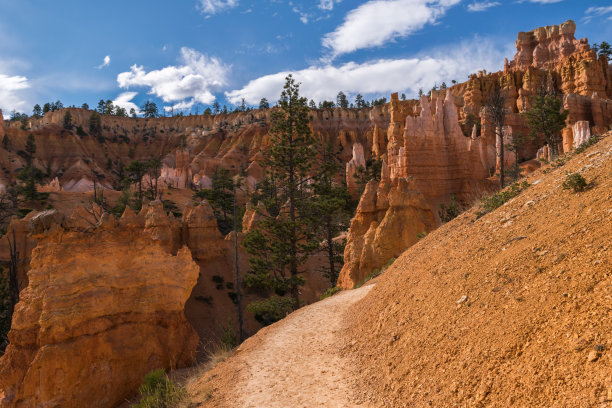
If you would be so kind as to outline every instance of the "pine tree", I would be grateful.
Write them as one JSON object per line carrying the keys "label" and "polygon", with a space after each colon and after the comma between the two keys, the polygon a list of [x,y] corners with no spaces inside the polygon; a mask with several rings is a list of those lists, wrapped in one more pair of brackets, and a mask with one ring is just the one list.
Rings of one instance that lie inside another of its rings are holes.
{"label": "pine tree", "polygon": [[357,94],[355,99],[355,103],[356,107],[360,109],[365,107],[366,105],[362,95],[361,94]]}
{"label": "pine tree", "polygon": [[63,127],[66,129],[71,129],[72,127],[72,116],[70,112],[68,111],[66,111],[63,118]]}
{"label": "pine tree", "polygon": [[259,105],[259,109],[269,109],[269,103],[267,99],[266,98],[262,98],[260,101]]}
{"label": "pine tree", "polygon": [[504,177],[505,177],[504,162],[504,154],[503,131],[502,129],[504,124],[506,113],[506,109],[505,105],[506,101],[506,97],[497,83],[496,86],[484,107],[486,116],[493,125],[496,137],[497,150],[497,154],[500,165],[500,171],[499,176],[500,184],[500,188],[504,188],[505,184]]}
{"label": "pine tree", "polygon": [[42,114],[42,109],[40,105],[39,104],[35,104],[33,108],[33,117],[38,118],[40,118],[41,117],[43,113]]}
{"label": "pine tree", "polygon": [[560,97],[548,91],[542,90],[532,98],[531,108],[523,113],[530,128],[530,134],[533,139],[544,136],[551,153],[551,157],[556,157],[558,153],[559,134],[564,127],[569,111],[563,109],[563,102]]}
{"label": "pine tree", "polygon": [[345,185],[334,180],[335,176],[341,172],[341,165],[333,151],[332,145],[328,142],[321,153],[321,167],[313,185],[314,198],[313,203],[313,226],[323,243],[322,249],[325,253],[327,258],[326,267],[322,269],[324,274],[330,281],[331,288],[336,286],[340,270],[343,264],[344,241],[336,239],[339,233],[347,229],[350,222],[351,215],[349,210],[351,198]]}
{"label": "pine tree", "polygon": [[344,92],[340,91],[337,95],[337,101],[336,105],[339,107],[344,108],[348,108],[349,103],[348,102],[346,95],[345,96]]}
{"label": "pine tree", "polygon": [[142,180],[147,171],[147,167],[146,163],[136,160],[132,160],[125,169],[128,175],[130,183],[136,183],[138,187],[138,200],[141,205],[142,203],[143,193],[142,184]]}
{"label": "pine tree", "polygon": [[270,306],[289,307],[296,310],[299,306],[299,287],[305,283],[301,275],[303,265],[307,258],[318,246],[311,229],[312,193],[308,186],[308,177],[312,169],[315,157],[314,142],[309,125],[307,100],[299,95],[299,86],[290,74],[286,80],[279,102],[280,109],[272,113],[271,143],[264,155],[268,179],[275,190],[282,207],[277,216],[267,216],[245,235],[243,243],[248,253],[252,255],[249,261],[251,269],[245,278],[247,286],[269,293],[271,291],[280,296],[290,293],[291,301],[286,301],[274,296],[250,308],[258,317],[258,312],[268,311]]}
{"label": "pine tree", "polygon": [[28,137],[25,148],[25,153],[26,165],[16,177],[24,183],[20,190],[25,199],[32,201],[38,198],[36,183],[41,181],[43,177],[43,174],[41,170],[34,166],[33,161],[36,150],[36,146],[35,139],[33,134],[29,134]]}
{"label": "pine tree", "polygon": [[194,199],[206,199],[211,206],[217,220],[217,227],[224,236],[232,230],[233,222],[231,215],[233,208],[233,195],[234,183],[227,169],[218,167],[212,175],[212,189],[201,189],[194,194]]}

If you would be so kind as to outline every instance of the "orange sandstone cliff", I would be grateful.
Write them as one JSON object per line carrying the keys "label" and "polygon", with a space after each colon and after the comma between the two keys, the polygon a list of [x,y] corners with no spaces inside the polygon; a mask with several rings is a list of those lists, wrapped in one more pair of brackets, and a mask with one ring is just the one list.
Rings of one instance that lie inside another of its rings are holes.
{"label": "orange sandstone cliff", "polygon": [[[69,230],[55,224],[50,231],[37,233],[38,245],[32,255],[28,287],[21,291],[9,334],[10,344],[0,362],[0,407],[79,407],[94,402],[99,407],[113,407],[132,394],[146,373],[157,368],[170,368],[192,364],[198,339],[184,315],[185,303],[198,279],[198,268],[188,248],[183,247],[173,254],[167,244],[163,221],[150,219],[155,215],[152,207],[147,212],[147,225],[138,231],[129,225],[134,221],[127,215],[117,222],[110,216],[104,216],[95,230],[75,228]],[[79,220],[67,220],[67,224],[78,225]]]}

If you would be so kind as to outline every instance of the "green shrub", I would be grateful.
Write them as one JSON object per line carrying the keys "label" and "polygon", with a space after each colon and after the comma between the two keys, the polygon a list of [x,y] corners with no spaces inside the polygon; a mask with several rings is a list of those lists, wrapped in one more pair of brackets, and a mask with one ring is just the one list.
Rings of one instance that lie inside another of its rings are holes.
{"label": "green shrub", "polygon": [[438,211],[441,221],[444,223],[448,222],[457,217],[461,213],[461,209],[454,195],[451,195],[450,199],[450,203],[448,205],[444,203],[439,204],[439,211]]}
{"label": "green shrub", "polygon": [[141,395],[141,399],[139,403],[132,405],[132,408],[169,408],[177,406],[180,402],[184,400],[186,396],[186,391],[181,387],[176,385],[165,373],[161,368],[150,373],[145,376],[144,381],[139,390]]}
{"label": "green shrub", "polygon": [[232,322],[231,317],[229,317],[226,323],[222,328],[221,344],[225,349],[230,350],[238,346],[239,342],[238,338],[235,333]]}
{"label": "green shrub", "polygon": [[417,233],[416,236],[417,240],[420,240],[424,238],[425,236],[426,238],[427,233],[425,232],[419,232],[421,233]]}
{"label": "green shrub", "polygon": [[505,189],[498,192],[488,197],[483,198],[482,203],[483,201],[484,209],[485,213],[490,212],[498,208],[510,200],[518,195],[530,185],[527,181],[523,181],[520,185],[518,182],[514,183]]}
{"label": "green shrub", "polygon": [[292,298],[274,295],[267,299],[250,303],[247,307],[247,311],[248,311],[254,314],[256,320],[262,325],[266,326],[282,319],[293,310],[294,303]]}
{"label": "green shrub", "polygon": [[27,208],[22,208],[17,210],[17,215],[19,218],[23,218],[29,213],[34,210]]}
{"label": "green shrub", "polygon": [[391,266],[396,259],[397,258],[390,258],[387,262],[382,268],[378,269],[374,269],[370,274],[365,277],[363,281],[362,281],[353,288],[355,289],[362,287],[364,284],[380,275],[389,267]]}
{"label": "green shrub", "polygon": [[566,175],[565,180],[562,185],[563,189],[568,190],[573,190],[575,193],[585,191],[588,185],[585,179],[581,174],[577,173],[573,173]]}
{"label": "green shrub", "polygon": [[574,154],[579,154],[586,150],[589,147],[595,144],[601,140],[601,137],[600,137],[596,135],[592,135],[587,141],[583,143],[574,150]]}
{"label": "green shrub", "polygon": [[338,286],[336,286],[328,289],[321,295],[320,300],[322,300],[328,297],[330,297],[343,290],[342,289],[342,288]]}

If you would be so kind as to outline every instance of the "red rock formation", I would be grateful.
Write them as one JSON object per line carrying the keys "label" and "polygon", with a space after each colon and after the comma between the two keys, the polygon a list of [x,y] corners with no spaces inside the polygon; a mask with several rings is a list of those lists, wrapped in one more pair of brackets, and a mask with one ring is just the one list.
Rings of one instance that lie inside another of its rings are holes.
{"label": "red rock formation", "polygon": [[360,282],[375,269],[382,267],[392,258],[398,257],[404,250],[417,242],[419,233],[427,233],[436,227],[435,218],[428,204],[412,180],[401,177],[393,180],[384,179],[379,183],[373,180],[368,183],[359,203],[356,214],[351,222],[344,257],[344,265],[339,277],[338,284],[341,288],[349,289]]}
{"label": "red rock formation", "polygon": [[109,218],[103,219],[95,233],[65,230],[56,226],[48,233],[36,235],[39,244],[33,252],[28,287],[22,291],[9,334],[10,344],[0,362],[0,407],[80,407],[93,404],[99,407],[114,407],[132,394],[146,373],[153,369],[189,365],[195,354],[197,336],[183,315],[185,303],[198,277],[199,268],[193,261],[189,248],[182,247],[174,256],[163,247],[163,242],[154,240],[153,231],[135,230],[127,226],[128,217],[115,225]]}

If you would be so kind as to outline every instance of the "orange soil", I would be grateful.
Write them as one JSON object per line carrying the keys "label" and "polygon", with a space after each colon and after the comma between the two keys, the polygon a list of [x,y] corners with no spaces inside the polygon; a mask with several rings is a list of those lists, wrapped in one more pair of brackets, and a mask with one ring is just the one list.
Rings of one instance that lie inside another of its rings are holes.
{"label": "orange soil", "polygon": [[[344,292],[303,309],[252,337],[239,348],[236,355],[199,378],[188,389],[193,398],[189,406],[220,407],[292,407],[296,406],[433,407],[611,407],[612,399],[612,137],[608,136],[558,169],[539,169],[528,178],[532,186],[502,207],[478,219],[475,207],[433,232],[409,249],[390,267],[362,301],[360,290]],[[560,188],[567,172],[581,171],[592,187],[578,194]]]}
{"label": "orange soil", "polygon": [[[385,274],[372,292],[350,312],[355,318],[350,333],[358,342],[351,350],[356,361],[363,371],[362,400],[378,406],[401,407],[441,406],[612,407],[612,136],[606,138],[566,164],[545,174],[541,169],[528,178],[532,186],[497,210],[478,219],[474,208],[435,231],[403,254]],[[579,171],[593,187],[584,192],[574,193],[561,188],[567,171]]]}

